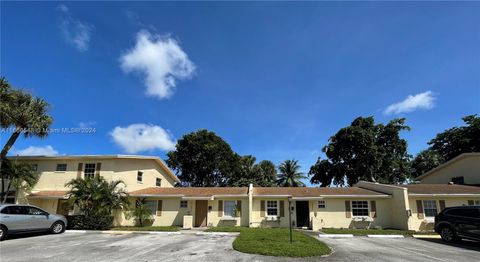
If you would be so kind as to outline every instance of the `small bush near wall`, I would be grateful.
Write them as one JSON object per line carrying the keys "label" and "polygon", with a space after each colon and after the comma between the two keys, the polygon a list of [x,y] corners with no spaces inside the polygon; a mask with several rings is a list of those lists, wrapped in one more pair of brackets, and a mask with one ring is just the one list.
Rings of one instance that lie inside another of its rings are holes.
{"label": "small bush near wall", "polygon": [[68,222],[67,229],[86,230],[103,230],[111,228],[113,224],[113,220],[114,220],[113,216],[94,216],[76,215],[71,216],[66,216]]}

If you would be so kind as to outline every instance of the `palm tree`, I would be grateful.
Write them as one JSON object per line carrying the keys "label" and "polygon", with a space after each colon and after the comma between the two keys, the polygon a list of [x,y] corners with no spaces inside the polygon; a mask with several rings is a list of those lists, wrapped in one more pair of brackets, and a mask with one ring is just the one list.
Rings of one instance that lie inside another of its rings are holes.
{"label": "palm tree", "polygon": [[126,214],[126,218],[129,219],[133,217],[138,221],[140,227],[143,227],[143,222],[152,218],[153,215],[151,210],[147,207],[145,205],[145,199],[138,199],[135,204],[135,207],[128,212]]}
{"label": "palm tree", "polygon": [[297,187],[301,186],[301,187],[305,186],[303,182],[299,179],[304,179],[307,177],[302,174],[304,173],[299,172],[300,167],[297,160],[286,160],[280,164],[279,169],[280,173],[278,174],[277,185],[284,187]]}
{"label": "palm tree", "polygon": [[97,177],[83,179],[81,178],[73,179],[65,185],[72,188],[68,193],[68,205],[71,207],[77,206],[85,216],[93,216],[97,215],[102,216],[111,216],[113,210],[123,209],[127,209],[129,203],[128,198],[128,194],[123,187],[119,185],[125,185],[123,181],[119,180],[108,182],[101,176],[95,176]]}
{"label": "palm tree", "polygon": [[39,177],[34,173],[32,165],[27,163],[19,162],[14,162],[6,160],[2,168],[2,173],[4,176],[6,181],[8,181],[6,191],[2,192],[0,199],[0,203],[5,203],[9,194],[11,193],[10,190],[13,192],[20,189],[27,191],[31,189],[38,181]]}

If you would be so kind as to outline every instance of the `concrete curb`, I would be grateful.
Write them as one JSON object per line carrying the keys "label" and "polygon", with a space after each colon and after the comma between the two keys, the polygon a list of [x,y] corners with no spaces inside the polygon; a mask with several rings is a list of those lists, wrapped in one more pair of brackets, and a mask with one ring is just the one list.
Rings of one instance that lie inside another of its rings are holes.
{"label": "concrete curb", "polygon": [[413,238],[417,238],[422,239],[420,238],[429,239],[441,239],[441,236],[439,235],[414,235],[416,234],[412,235]]}
{"label": "concrete curb", "polygon": [[194,234],[197,235],[214,235],[227,236],[232,236],[241,234],[238,232],[198,232]]}
{"label": "concrete curb", "polygon": [[319,234],[319,237],[322,238],[352,238],[353,236],[353,234]]}
{"label": "concrete curb", "polygon": [[107,230],[103,231],[99,230],[67,230],[64,232],[69,233],[76,233],[95,234],[160,234],[173,235],[177,235],[181,234],[180,232],[162,231],[129,231],[111,230]]}
{"label": "concrete curb", "polygon": [[367,235],[367,237],[372,238],[404,238],[404,236],[402,235],[380,235],[376,234],[378,235],[372,234],[374,235]]}

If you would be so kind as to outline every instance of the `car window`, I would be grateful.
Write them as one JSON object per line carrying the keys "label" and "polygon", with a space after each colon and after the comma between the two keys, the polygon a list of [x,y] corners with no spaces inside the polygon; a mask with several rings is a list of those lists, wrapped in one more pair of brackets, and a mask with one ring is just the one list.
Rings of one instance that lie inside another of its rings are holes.
{"label": "car window", "polygon": [[1,214],[8,214],[8,208],[6,207],[4,208],[0,211]]}
{"label": "car window", "polygon": [[24,215],[28,214],[26,208],[23,206],[8,206],[8,214],[17,215]]}
{"label": "car window", "polygon": [[447,212],[448,215],[459,216],[464,217],[475,218],[479,218],[480,216],[479,211],[476,209],[452,209]]}
{"label": "car window", "polygon": [[45,215],[47,214],[43,211],[37,208],[31,207],[27,207],[28,214],[31,215]]}

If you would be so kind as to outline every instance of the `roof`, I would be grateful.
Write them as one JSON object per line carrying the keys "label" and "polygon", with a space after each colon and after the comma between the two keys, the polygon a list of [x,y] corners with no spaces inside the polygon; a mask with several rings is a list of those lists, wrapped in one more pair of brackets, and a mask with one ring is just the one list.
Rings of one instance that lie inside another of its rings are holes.
{"label": "roof", "polygon": [[473,152],[471,153],[465,153],[461,154],[438,166],[417,177],[416,179],[422,179],[438,171],[439,170],[444,168],[462,159],[469,157],[478,157],[480,160],[480,152]]}
{"label": "roof", "polygon": [[158,157],[154,156],[130,155],[66,155],[62,156],[9,156],[8,158],[14,159],[25,160],[50,160],[63,159],[67,160],[76,159],[133,159],[148,160],[152,160],[156,162],[174,181],[179,182],[181,181],[178,178],[173,172],[166,164],[163,160]]}
{"label": "roof", "polygon": [[408,189],[408,195],[419,195],[448,194],[476,194],[480,195],[480,187],[460,185],[454,184],[412,184],[408,185],[400,185],[400,186]]}
{"label": "roof", "polygon": [[254,187],[253,192],[253,196],[281,196],[304,197],[310,197],[333,196],[386,196],[386,194],[357,187],[340,188],[338,187],[336,188],[330,187],[331,188],[323,187],[264,187]]}
{"label": "roof", "polygon": [[130,192],[130,196],[163,196],[168,195],[168,196],[191,197],[203,197],[224,196],[233,195],[237,196],[242,195],[247,196],[248,192],[248,187],[182,187],[166,188],[152,187],[148,188]]}
{"label": "roof", "polygon": [[66,195],[68,191],[41,191],[33,193],[32,193],[28,195],[28,197],[33,198],[64,198]]}

